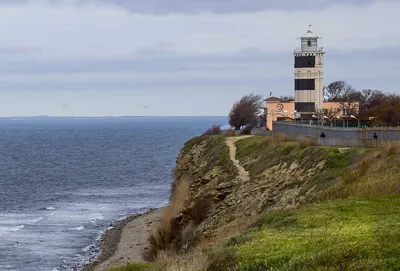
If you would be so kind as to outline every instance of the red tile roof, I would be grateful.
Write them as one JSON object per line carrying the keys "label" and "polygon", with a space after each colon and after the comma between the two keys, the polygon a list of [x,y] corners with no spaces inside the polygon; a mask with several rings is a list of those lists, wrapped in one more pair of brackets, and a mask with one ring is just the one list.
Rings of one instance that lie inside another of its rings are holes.
{"label": "red tile roof", "polygon": [[273,97],[270,97],[266,99],[264,99],[264,101],[269,102],[282,102],[282,99],[281,99],[277,97],[271,96]]}

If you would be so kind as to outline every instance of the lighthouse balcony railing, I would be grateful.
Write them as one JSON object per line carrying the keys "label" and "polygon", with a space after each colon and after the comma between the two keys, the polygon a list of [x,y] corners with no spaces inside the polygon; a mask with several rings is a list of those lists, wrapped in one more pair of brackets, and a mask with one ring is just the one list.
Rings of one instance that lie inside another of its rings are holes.
{"label": "lighthouse balcony railing", "polygon": [[294,50],[294,53],[322,53],[324,52],[323,47],[310,47],[312,48],[306,47],[299,47]]}

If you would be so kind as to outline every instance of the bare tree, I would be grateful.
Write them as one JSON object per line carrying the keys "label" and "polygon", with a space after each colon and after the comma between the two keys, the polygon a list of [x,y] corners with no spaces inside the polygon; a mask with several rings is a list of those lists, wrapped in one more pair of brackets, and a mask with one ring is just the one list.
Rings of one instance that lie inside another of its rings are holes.
{"label": "bare tree", "polygon": [[326,87],[324,88],[324,92],[325,100],[329,102],[337,102],[340,106],[340,111],[343,111],[344,115],[358,114],[359,110],[358,106],[356,102],[360,102],[362,98],[362,93],[358,91],[351,85],[344,81],[336,81],[331,83]]}
{"label": "bare tree", "polygon": [[248,125],[256,125],[259,112],[262,105],[262,96],[260,95],[250,94],[243,97],[233,105],[229,115],[229,124],[235,127],[235,130],[240,130],[241,126]]}
{"label": "bare tree", "polygon": [[345,81],[335,81],[331,83],[328,86],[324,87],[324,95],[325,101],[332,102],[333,102],[340,98],[347,84]]}

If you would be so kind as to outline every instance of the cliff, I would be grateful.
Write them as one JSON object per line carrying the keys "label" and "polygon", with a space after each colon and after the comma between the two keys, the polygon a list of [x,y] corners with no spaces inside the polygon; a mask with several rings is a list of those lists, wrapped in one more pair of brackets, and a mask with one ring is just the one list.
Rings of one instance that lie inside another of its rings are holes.
{"label": "cliff", "polygon": [[[185,144],[177,160],[175,175],[175,187],[184,182],[188,182],[190,190],[186,203],[187,208],[193,207],[195,200],[201,198],[210,199],[212,203],[208,212],[207,217],[201,224],[201,230],[206,239],[221,236],[221,232],[226,233],[248,222],[250,218],[254,218],[268,211],[292,208],[313,200],[323,192],[337,184],[338,178],[334,177],[340,170],[350,165],[353,158],[364,152],[360,150],[349,150],[341,153],[336,149],[316,147],[302,146],[295,142],[279,142],[267,141],[263,142],[261,137],[245,138],[239,137],[228,139],[222,135],[195,138]],[[229,155],[230,150],[227,144],[230,140],[237,148],[233,155],[249,174],[251,178],[244,178],[239,174],[239,170]]]}
{"label": "cliff", "polygon": [[400,149],[398,145],[388,145],[384,149],[336,148],[317,146],[308,141],[294,142],[280,136],[229,137],[213,135],[193,138],[184,145],[177,159],[174,182],[172,186],[170,202],[158,230],[150,238],[149,248],[144,252],[145,259],[154,262],[148,270],[220,270],[397,270],[400,266],[400,261],[397,256],[400,251],[400,196]]}

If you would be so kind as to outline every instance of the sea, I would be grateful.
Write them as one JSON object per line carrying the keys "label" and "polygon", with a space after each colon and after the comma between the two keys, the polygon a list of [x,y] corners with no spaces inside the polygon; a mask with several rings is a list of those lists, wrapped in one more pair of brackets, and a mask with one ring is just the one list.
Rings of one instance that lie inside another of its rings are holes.
{"label": "sea", "polygon": [[228,121],[226,117],[132,117],[110,118],[63,118],[38,117],[34,118],[0,118],[0,270],[39,271],[74,270],[97,254],[100,236],[114,222],[134,214],[165,205],[169,195],[173,172],[180,149],[187,140],[202,133],[214,124],[225,125]]}

